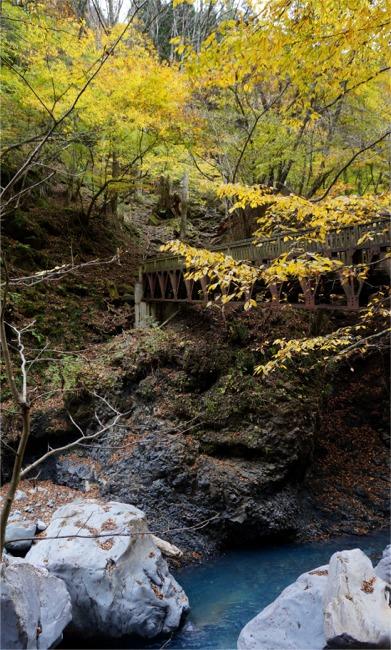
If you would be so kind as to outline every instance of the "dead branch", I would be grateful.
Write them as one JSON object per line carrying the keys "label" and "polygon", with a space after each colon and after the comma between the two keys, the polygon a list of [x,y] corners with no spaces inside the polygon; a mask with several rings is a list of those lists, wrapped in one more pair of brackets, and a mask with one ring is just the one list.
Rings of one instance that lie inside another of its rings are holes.
{"label": "dead branch", "polygon": [[129,412],[121,413],[109,404],[105,398],[94,393],[94,396],[101,400],[106,404],[108,404],[113,411],[116,414],[113,420],[104,425],[103,424],[95,411],[94,416],[98,423],[100,428],[92,434],[86,434],[74,419],[70,413],[68,413],[70,420],[80,434],[80,437],[73,441],[67,444],[57,448],[51,448],[39,458],[22,470],[20,474],[20,478],[24,478],[29,472],[51,457],[59,453],[70,450],[82,444],[84,446],[86,442],[97,439],[110,429],[115,427],[119,420],[129,414]]}
{"label": "dead branch", "polygon": [[[219,518],[220,514],[216,514],[207,519],[191,526],[168,529],[161,531],[149,531],[137,532],[139,531],[131,532],[125,531],[117,533],[101,533],[86,535],[78,533],[76,534],[49,536],[37,536],[22,538],[18,537],[17,541],[32,541],[36,542],[41,541],[45,541],[61,539],[73,539],[77,538],[86,539],[111,538],[116,537],[127,537],[153,535],[157,536],[166,535],[172,533],[184,532],[194,530],[200,530],[204,528],[212,522]],[[84,527],[82,525],[80,529]]]}
{"label": "dead branch", "polygon": [[9,286],[31,286],[46,281],[52,281],[60,278],[69,273],[78,271],[78,270],[93,266],[110,264],[115,262],[119,263],[120,259],[120,253],[118,250],[115,255],[107,259],[101,259],[97,258],[77,265],[67,264],[55,267],[51,269],[40,271],[30,276],[23,276],[9,279]]}

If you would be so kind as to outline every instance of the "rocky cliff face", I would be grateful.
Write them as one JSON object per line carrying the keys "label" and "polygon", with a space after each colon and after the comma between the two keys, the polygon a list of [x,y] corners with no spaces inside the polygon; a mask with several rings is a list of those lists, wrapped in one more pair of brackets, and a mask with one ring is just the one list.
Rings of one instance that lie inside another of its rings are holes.
{"label": "rocky cliff face", "polygon": [[[98,490],[103,497],[132,504],[146,512],[152,529],[184,549],[188,558],[211,553],[225,546],[240,545],[275,539],[306,538],[344,532],[364,532],[370,527],[386,524],[386,484],[384,480],[387,452],[379,409],[383,393],[378,366],[357,368],[353,383],[342,376],[333,394],[323,375],[302,376],[287,372],[283,383],[279,379],[265,385],[253,376],[254,365],[260,360],[255,345],[261,325],[257,315],[229,319],[223,327],[216,318],[193,313],[178,320],[168,331],[153,330],[122,335],[103,349],[97,360],[99,371],[88,378],[98,393],[107,395],[119,410],[127,414],[116,427],[90,447],[59,457],[44,468],[40,476],[82,491]],[[91,427],[94,404],[85,398],[83,391],[76,389],[68,404],[76,421]],[[372,378],[364,417],[357,407],[367,371]],[[279,335],[287,325],[282,316],[268,316],[269,322],[262,327]],[[32,431],[45,442],[50,429],[37,431],[37,423],[44,421],[39,412]],[[110,412],[102,409],[100,419],[109,418]],[[303,327],[297,317],[292,327]],[[373,475],[368,491],[368,475],[371,471]],[[371,412],[369,393],[374,397]]]}

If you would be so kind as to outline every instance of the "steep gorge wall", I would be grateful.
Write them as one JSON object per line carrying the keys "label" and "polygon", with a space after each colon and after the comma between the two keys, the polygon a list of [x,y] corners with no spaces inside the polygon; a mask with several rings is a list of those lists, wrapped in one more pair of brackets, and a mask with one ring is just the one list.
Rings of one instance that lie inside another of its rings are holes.
{"label": "steep gorge wall", "polygon": [[[106,365],[95,385],[97,391],[108,396],[126,416],[119,427],[91,446],[53,460],[44,468],[41,477],[85,491],[96,485],[103,497],[128,502],[146,511],[153,530],[185,549],[188,557],[211,553],[226,546],[260,543],[270,540],[307,539],[349,532],[360,532],[387,524],[387,441],[386,388],[382,367],[375,358],[357,363],[353,374],[348,366],[332,377],[317,373],[307,376],[294,371],[266,384],[253,376],[254,365],[259,359],[256,342],[274,333],[281,336],[288,326],[292,335],[305,327],[307,316],[233,315],[224,325],[209,313],[190,311],[165,331],[126,332],[100,351]],[[78,389],[68,403],[76,420],[91,425],[94,405]],[[34,439],[28,452],[34,456],[37,435],[47,445],[52,419],[60,415],[54,411],[46,420],[38,413],[33,424]],[[57,430],[62,440],[71,434]],[[101,412],[100,417],[109,417],[109,412]]]}

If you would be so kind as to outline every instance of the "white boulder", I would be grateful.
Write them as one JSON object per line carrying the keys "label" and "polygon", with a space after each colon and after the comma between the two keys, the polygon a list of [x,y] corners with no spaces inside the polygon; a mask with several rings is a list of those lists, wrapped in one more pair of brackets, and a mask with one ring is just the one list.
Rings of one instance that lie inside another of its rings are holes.
{"label": "white boulder", "polygon": [[338,638],[355,648],[362,644],[371,644],[372,647],[389,648],[391,644],[391,610],[389,604],[389,589],[384,581],[375,574],[371,561],[360,549],[334,553],[330,560],[328,584],[324,594],[324,628],[326,640],[331,646],[338,647]]}
{"label": "white boulder", "polygon": [[376,566],[374,570],[377,576],[386,582],[390,584],[391,582],[391,544],[384,549],[381,560],[379,562]]}
{"label": "white boulder", "polygon": [[9,650],[18,649],[46,649],[54,646],[61,640],[63,631],[71,619],[71,602],[69,594],[63,581],[51,575],[44,569],[39,569],[21,559],[9,558],[3,560],[1,567],[0,603],[1,617],[1,648]]}
{"label": "white boulder", "polygon": [[322,650],[326,644],[323,629],[323,596],[327,582],[327,566],[323,566],[310,572],[302,574],[297,580],[283,591],[280,596],[247,624],[241,632],[237,644],[239,650]]}
{"label": "white boulder", "polygon": [[71,595],[73,612],[72,629],[76,633],[92,637],[100,635],[118,638],[124,635],[138,635],[149,639],[163,633],[172,633],[179,625],[183,614],[189,609],[188,600],[183,590],[169,572],[167,564],[148,532],[144,513],[131,505],[114,502],[103,504],[93,499],[65,505],[56,511],[45,533],[48,538],[58,538],[39,541],[28,553],[27,560],[37,566],[44,566],[53,574],[63,579]]}

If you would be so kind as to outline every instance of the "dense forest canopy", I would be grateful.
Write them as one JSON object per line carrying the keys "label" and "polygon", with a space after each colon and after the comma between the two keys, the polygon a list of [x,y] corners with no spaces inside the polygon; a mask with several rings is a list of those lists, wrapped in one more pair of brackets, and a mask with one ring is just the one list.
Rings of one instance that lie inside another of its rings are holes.
{"label": "dense forest canopy", "polygon": [[[1,18],[3,35],[2,56],[3,114],[2,163],[2,214],[6,218],[43,188],[64,187],[67,204],[77,209],[86,228],[92,217],[111,215],[114,229],[123,219],[124,202],[142,192],[170,191],[171,179],[178,180],[191,196],[211,196],[224,205],[225,213],[259,209],[255,243],[281,232],[293,246],[267,268],[255,268],[186,244],[187,198],[183,199],[180,232],[182,241],[170,242],[164,249],[185,256],[190,280],[208,274],[223,293],[222,304],[244,296],[246,309],[257,306],[248,294],[255,281],[264,282],[274,296],[280,296],[283,282],[296,277],[307,296],[315,295],[322,274],[336,271],[344,288],[356,299],[370,268],[363,263],[353,267],[307,250],[311,243],[324,243],[330,231],[343,226],[368,224],[367,230],[358,245],[384,232],[384,220],[389,202],[389,143],[388,108],[390,4],[388,0],[319,1],[289,2],[282,0],[235,2],[150,1],[125,3],[118,0],[52,0],[45,2],[5,2]],[[351,331],[337,340],[351,343]],[[298,250],[299,242],[306,244],[306,253]]]}
{"label": "dense forest canopy", "polygon": [[[79,201],[87,214],[107,200],[115,209],[117,200],[164,173],[179,177],[187,170],[194,182],[214,190],[223,183],[260,184],[308,198],[320,197],[323,193],[380,193],[387,189],[389,172],[387,110],[389,7],[388,1],[315,2],[187,3],[146,2],[121,10],[121,3],[69,2],[3,2],[2,26],[3,34],[2,65],[3,103],[3,187],[38,145],[40,150],[18,179],[23,189],[53,172],[68,185],[71,199]],[[50,131],[43,147],[39,142]]]}

